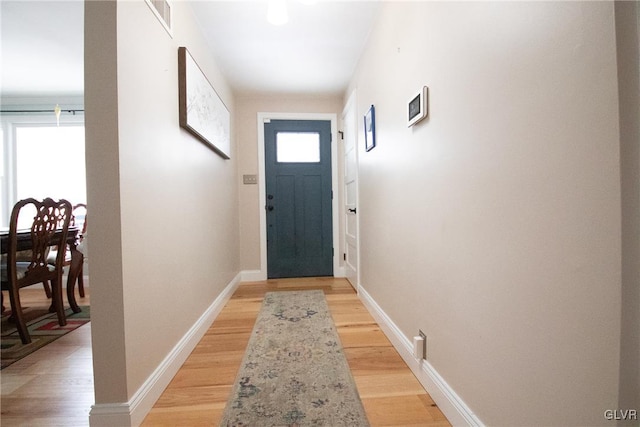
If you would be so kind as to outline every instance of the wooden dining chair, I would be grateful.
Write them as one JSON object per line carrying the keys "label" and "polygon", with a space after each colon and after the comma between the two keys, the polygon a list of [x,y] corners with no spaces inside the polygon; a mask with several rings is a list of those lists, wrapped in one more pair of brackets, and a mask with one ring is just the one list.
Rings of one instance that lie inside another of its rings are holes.
{"label": "wooden dining chair", "polygon": [[[40,201],[30,198],[20,201],[14,206],[11,216],[7,249],[6,264],[2,263],[2,275],[1,286],[2,290],[8,291],[11,305],[12,315],[23,344],[29,344],[31,340],[22,311],[19,290],[24,287],[45,282],[50,282],[52,286],[52,308],[56,313],[60,326],[66,325],[66,320],[62,295],[62,279],[65,251],[59,251],[54,265],[47,264],[47,257],[51,246],[65,247],[72,211],[71,204],[65,200],[55,201],[49,197]],[[31,249],[31,261],[18,261],[19,250]],[[18,229],[29,219],[30,229],[26,231]]]}
{"label": "wooden dining chair", "polygon": [[[86,246],[81,244],[85,240],[87,233],[87,228],[88,212],[86,204],[77,204],[73,206],[73,210],[72,225],[78,227],[80,231],[78,242],[79,245]],[[79,268],[78,278],[77,279],[79,295],[83,298],[85,297],[84,283],[83,278],[83,269],[82,264]],[[87,254],[83,253],[83,257]]]}
{"label": "wooden dining chair", "polygon": [[[86,204],[80,203],[73,206],[72,210],[72,214],[69,226],[78,228],[78,244],[83,240],[87,230],[87,208]],[[82,265],[80,265],[77,281],[79,294],[83,299],[85,295],[83,276]],[[51,248],[47,259],[49,264],[55,265],[58,253],[58,248]],[[71,255],[67,244],[65,247],[65,253],[63,265],[66,267],[71,265]],[[51,294],[48,282],[43,283],[47,297],[51,299]]]}

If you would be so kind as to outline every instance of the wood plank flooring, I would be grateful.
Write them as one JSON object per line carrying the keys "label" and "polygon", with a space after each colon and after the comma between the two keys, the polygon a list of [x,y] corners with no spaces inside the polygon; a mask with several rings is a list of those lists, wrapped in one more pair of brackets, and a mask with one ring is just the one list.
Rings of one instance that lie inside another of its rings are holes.
{"label": "wood plank flooring", "polygon": [[[241,284],[238,289],[143,422],[143,426],[217,426],[220,420],[265,293],[278,290],[320,289],[324,291],[367,415],[372,426],[446,426],[450,425],[381,331],[346,280],[329,278],[275,280]],[[94,401],[89,323],[11,366],[1,371],[1,414],[0,423],[4,426],[88,426],[88,414]],[[24,289],[22,293],[23,299],[31,304],[48,304],[42,299],[43,291]],[[79,304],[89,304],[89,294]]]}
{"label": "wood plank flooring", "polygon": [[322,289],[325,294],[368,418],[372,426],[446,426],[450,425],[442,413],[422,387],[358,298],[350,284],[345,279],[324,278],[286,279],[241,284],[221,313],[145,419],[143,426],[218,426],[265,294],[269,291]]}
{"label": "wood plank flooring", "polygon": [[[91,332],[90,323],[80,327],[6,368],[0,372],[1,388],[1,408],[0,423],[3,427],[16,426],[89,426],[88,418],[90,409],[94,402],[93,371],[91,345]],[[23,305],[48,307],[51,301],[46,299],[44,290],[25,288],[20,291]],[[89,289],[85,287],[86,297],[77,299],[79,305],[90,305]]]}

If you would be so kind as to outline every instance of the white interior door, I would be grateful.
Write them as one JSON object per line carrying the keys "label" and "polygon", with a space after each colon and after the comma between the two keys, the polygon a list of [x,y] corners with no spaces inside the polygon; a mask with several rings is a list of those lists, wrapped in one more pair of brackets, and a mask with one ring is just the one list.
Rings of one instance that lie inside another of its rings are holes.
{"label": "white interior door", "polygon": [[357,115],[355,99],[355,91],[349,99],[343,113],[344,133],[344,187],[345,243],[345,276],[349,280],[353,287],[357,289],[358,283],[358,218],[357,213],[358,197],[358,174],[357,167],[358,163],[357,142]]}

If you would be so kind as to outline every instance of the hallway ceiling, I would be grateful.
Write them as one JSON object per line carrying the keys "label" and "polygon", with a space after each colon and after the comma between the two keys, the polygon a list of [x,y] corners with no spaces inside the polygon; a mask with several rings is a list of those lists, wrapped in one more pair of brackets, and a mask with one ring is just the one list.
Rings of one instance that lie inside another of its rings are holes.
{"label": "hallway ceiling", "polygon": [[232,86],[239,92],[312,93],[340,93],[345,90],[366,42],[379,2],[365,1],[319,1],[314,4],[299,0],[287,0],[289,22],[281,26],[273,26],[266,21],[267,1],[199,1],[193,3],[193,9],[212,50]]}
{"label": "hallway ceiling", "polygon": [[[320,0],[312,4],[307,0],[287,0],[289,22],[281,26],[274,26],[266,22],[267,1],[202,1],[192,1],[194,14],[220,67],[236,93],[323,94],[339,94],[343,92],[357,64],[379,4],[375,1]],[[1,84],[2,96],[83,95],[83,1],[28,1],[0,0],[0,28],[2,65]]]}

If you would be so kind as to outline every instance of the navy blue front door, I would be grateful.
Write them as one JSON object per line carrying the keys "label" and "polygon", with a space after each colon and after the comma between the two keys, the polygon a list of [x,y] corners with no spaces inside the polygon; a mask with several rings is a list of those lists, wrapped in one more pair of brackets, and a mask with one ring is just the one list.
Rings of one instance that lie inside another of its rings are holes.
{"label": "navy blue front door", "polygon": [[269,278],[324,276],[333,276],[331,145],[331,121],[289,120],[272,120],[264,124],[265,140],[266,209],[267,227],[267,266]]}

